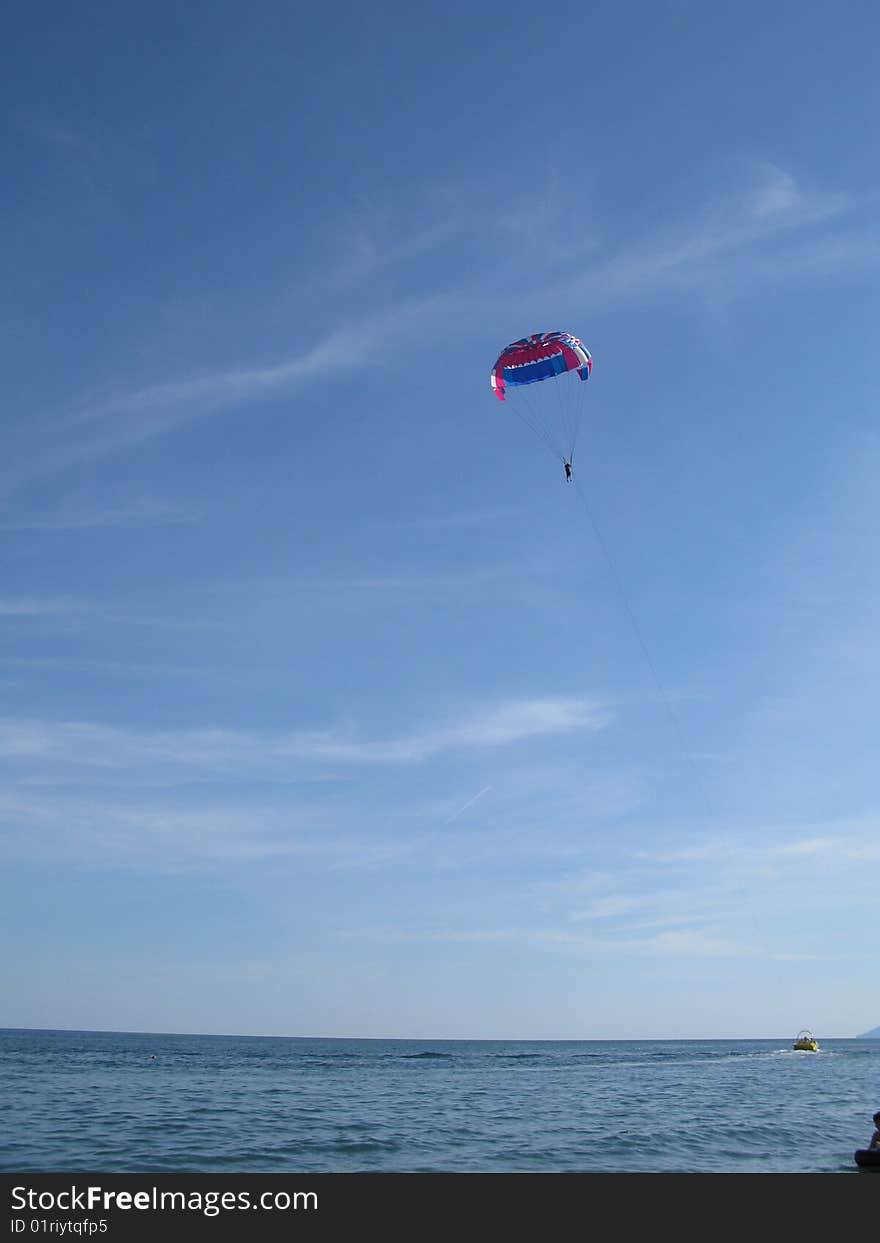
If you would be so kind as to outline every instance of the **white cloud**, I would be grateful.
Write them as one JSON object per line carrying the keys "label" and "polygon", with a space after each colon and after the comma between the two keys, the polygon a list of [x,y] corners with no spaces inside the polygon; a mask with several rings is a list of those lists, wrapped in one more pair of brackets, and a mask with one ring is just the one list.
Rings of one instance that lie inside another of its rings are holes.
{"label": "white cloud", "polygon": [[58,509],[7,522],[0,522],[0,530],[15,531],[68,532],[121,526],[178,524],[196,521],[198,516],[193,511],[149,498],[140,498],[115,507]]}
{"label": "white cloud", "polygon": [[534,947],[569,950],[592,955],[706,957],[749,957],[762,953],[760,949],[744,941],[720,935],[712,929],[697,929],[685,931],[666,931],[651,937],[612,936],[596,937],[552,928],[520,926],[456,927],[413,929],[361,928],[346,935],[384,942],[438,942],[452,944],[476,944],[513,943]]}
{"label": "white cloud", "polygon": [[763,953],[760,948],[739,940],[723,936],[711,930],[699,929],[688,930],[668,930],[644,941],[631,943],[631,948],[637,945],[644,950],[653,954],[664,955],[712,957],[734,957]]}
{"label": "white cloud", "polygon": [[87,611],[87,606],[81,602],[70,599],[61,599],[21,597],[0,598],[0,617],[21,617],[50,616],[75,612]]}
{"label": "white cloud", "polygon": [[552,698],[537,700],[515,701],[484,709],[449,724],[412,732],[400,737],[381,740],[350,740],[333,733],[294,734],[279,743],[278,753],[304,758],[315,758],[363,763],[396,763],[419,762],[446,751],[471,748],[498,747],[549,734],[562,734],[583,729],[597,730],[604,725],[607,718],[606,709],[597,702],[578,699]]}
{"label": "white cloud", "polygon": [[336,822],[337,808],[306,800],[290,806],[249,805],[233,807],[206,798],[198,807],[181,806],[173,802],[127,801],[122,796],[104,802],[64,794],[39,796],[32,791],[0,794],[0,815],[7,854],[16,849],[30,857],[73,858],[90,867],[123,867],[168,873],[205,865],[253,863],[268,859],[319,859],[325,867],[371,867],[410,855],[416,847],[412,841],[374,834],[366,838],[349,836]]}
{"label": "white cloud", "polygon": [[736,837],[726,834],[716,839],[668,851],[640,851],[640,856],[647,860],[670,863],[678,862],[716,864],[729,871],[788,861],[815,862],[822,866],[845,861],[880,857],[880,846],[875,844],[876,818],[868,816],[864,820],[833,822],[823,826],[824,832],[818,835],[812,825],[805,829],[805,836],[800,836],[789,826],[766,826],[759,837]]}
{"label": "white cloud", "polygon": [[[498,289],[497,281],[476,283],[453,294],[410,295],[360,313],[301,353],[269,364],[225,368],[98,397],[84,397],[68,415],[49,419],[36,429],[37,442],[8,448],[0,475],[0,491],[9,494],[32,480],[52,475],[104,455],[133,448],[188,421],[248,407],[268,397],[289,393],[332,370],[334,376],[367,364],[382,365],[392,348],[399,352],[401,341],[423,341],[441,326],[446,334],[464,334],[489,322],[507,323],[519,307],[582,305],[587,289],[591,304],[609,307],[647,296],[680,295],[682,287],[729,289],[748,280],[813,273],[828,274],[880,259],[880,245],[875,233],[817,232],[818,227],[835,224],[852,205],[843,195],[807,193],[787,170],[762,165],[740,191],[705,206],[681,227],[660,231],[619,247],[606,259],[583,260],[573,272],[511,292]],[[372,240],[363,247],[368,256],[361,280],[368,295],[375,264],[418,253],[448,239],[448,222],[413,229],[410,239],[397,237],[383,259]],[[506,208],[508,220],[562,212],[556,189],[548,202]],[[455,227],[463,236],[476,227],[475,213],[458,212]],[[779,246],[786,238],[793,241],[789,250]]]}
{"label": "white cloud", "polygon": [[592,701],[559,697],[508,702],[475,710],[471,714],[443,724],[380,739],[365,739],[340,730],[298,731],[265,735],[222,729],[141,732],[83,721],[51,722],[0,718],[0,759],[31,757],[80,768],[135,769],[157,765],[242,774],[249,771],[283,770],[287,762],[340,763],[360,765],[420,763],[447,751],[502,747],[531,738],[602,728],[607,716],[604,706]]}
{"label": "white cloud", "polygon": [[419,335],[447,303],[442,298],[413,299],[369,314],[325,336],[303,352],[268,365],[228,368],[102,396],[84,396],[72,409],[20,430],[20,444],[8,446],[0,471],[0,493],[10,494],[36,479],[49,477],[96,458],[135,447],[184,423],[253,404],[282,393],[291,393],[311,379],[332,374],[335,378],[354,367],[380,363],[389,340],[398,348],[401,340]]}
{"label": "white cloud", "polygon": [[[18,619],[41,619],[72,628],[81,627],[86,620],[93,626],[99,620],[138,627],[159,628],[177,631],[198,631],[217,628],[217,623],[189,618],[181,620],[150,614],[148,609],[124,608],[111,601],[70,597],[0,597],[0,620],[6,618],[11,626]],[[20,665],[38,665],[42,663],[38,658],[32,661],[22,658],[14,662]],[[73,661],[56,661],[57,667],[72,667]]]}
{"label": "white cloud", "polygon": [[757,183],[750,193],[750,203],[752,214],[759,219],[782,214],[792,214],[803,207],[804,197],[794,177],[790,174],[771,165],[766,169],[766,177]]}
{"label": "white cloud", "polygon": [[[560,283],[556,293],[561,299],[587,287],[601,306],[620,305],[639,297],[672,293],[678,298],[683,287],[701,287],[708,283],[717,288],[727,288],[765,277],[793,276],[817,271],[817,244],[825,255],[824,271],[849,268],[860,259],[879,257],[875,234],[864,237],[848,232],[816,235],[818,226],[831,226],[855,205],[844,195],[804,192],[791,174],[772,166],[761,166],[740,190],[701,207],[683,225],[657,232],[619,248],[609,258]],[[786,240],[792,245],[782,254],[779,248]]]}

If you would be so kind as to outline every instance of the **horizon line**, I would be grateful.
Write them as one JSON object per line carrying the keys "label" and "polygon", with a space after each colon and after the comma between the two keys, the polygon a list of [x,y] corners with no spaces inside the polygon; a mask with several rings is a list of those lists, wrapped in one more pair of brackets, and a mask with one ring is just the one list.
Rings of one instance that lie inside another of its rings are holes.
{"label": "horizon line", "polygon": [[[790,1038],[777,1036],[741,1036],[733,1037],[711,1036],[643,1037],[528,1037],[522,1036],[510,1037],[392,1036],[343,1036],[297,1035],[274,1033],[201,1032],[179,1031],[152,1031],[105,1028],[94,1029],[21,1026],[2,1026],[0,1032],[38,1032],[59,1034],[118,1035],[145,1036],[180,1036],[202,1038],[230,1039],[376,1041],[468,1043],[626,1043],[717,1042],[727,1043],[765,1041]],[[822,1036],[821,1039],[842,1040],[880,1039],[880,1035],[862,1034],[852,1036]],[[870,1030],[880,1033],[880,1028]]]}

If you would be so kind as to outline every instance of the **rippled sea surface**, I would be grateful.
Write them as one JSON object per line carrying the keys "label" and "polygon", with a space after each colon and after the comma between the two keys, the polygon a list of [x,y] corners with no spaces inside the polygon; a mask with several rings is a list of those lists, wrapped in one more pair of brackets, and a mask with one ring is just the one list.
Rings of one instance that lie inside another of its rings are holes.
{"label": "rippled sea surface", "polygon": [[518,1172],[856,1172],[852,1153],[870,1140],[872,1115],[880,1106],[880,1040],[823,1040],[820,1053],[792,1053],[789,1039],[743,1041],[439,1041],[311,1039],[0,1030],[0,1170],[7,1172]]}

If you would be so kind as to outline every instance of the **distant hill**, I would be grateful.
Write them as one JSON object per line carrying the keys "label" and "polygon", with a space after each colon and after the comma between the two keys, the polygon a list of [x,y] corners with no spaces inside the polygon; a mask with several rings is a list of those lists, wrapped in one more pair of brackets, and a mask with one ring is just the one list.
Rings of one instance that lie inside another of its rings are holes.
{"label": "distant hill", "polygon": [[857,1037],[859,1039],[880,1039],[880,1026],[864,1033]]}

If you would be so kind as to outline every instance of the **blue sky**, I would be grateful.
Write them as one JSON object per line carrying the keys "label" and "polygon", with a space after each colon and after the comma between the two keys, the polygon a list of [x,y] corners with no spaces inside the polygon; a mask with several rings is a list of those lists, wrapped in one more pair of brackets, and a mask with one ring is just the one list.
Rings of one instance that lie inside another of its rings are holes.
{"label": "blue sky", "polygon": [[[2,452],[0,456],[0,807],[4,1025],[335,1036],[596,1038],[854,1035],[880,1022],[874,932],[878,872],[878,438],[877,11],[870,3],[738,5],[606,3],[551,17],[519,4],[320,5],[29,4],[9,19],[2,57]],[[579,335],[594,356],[571,486],[538,439],[489,393],[489,367],[508,340],[558,327]]]}

